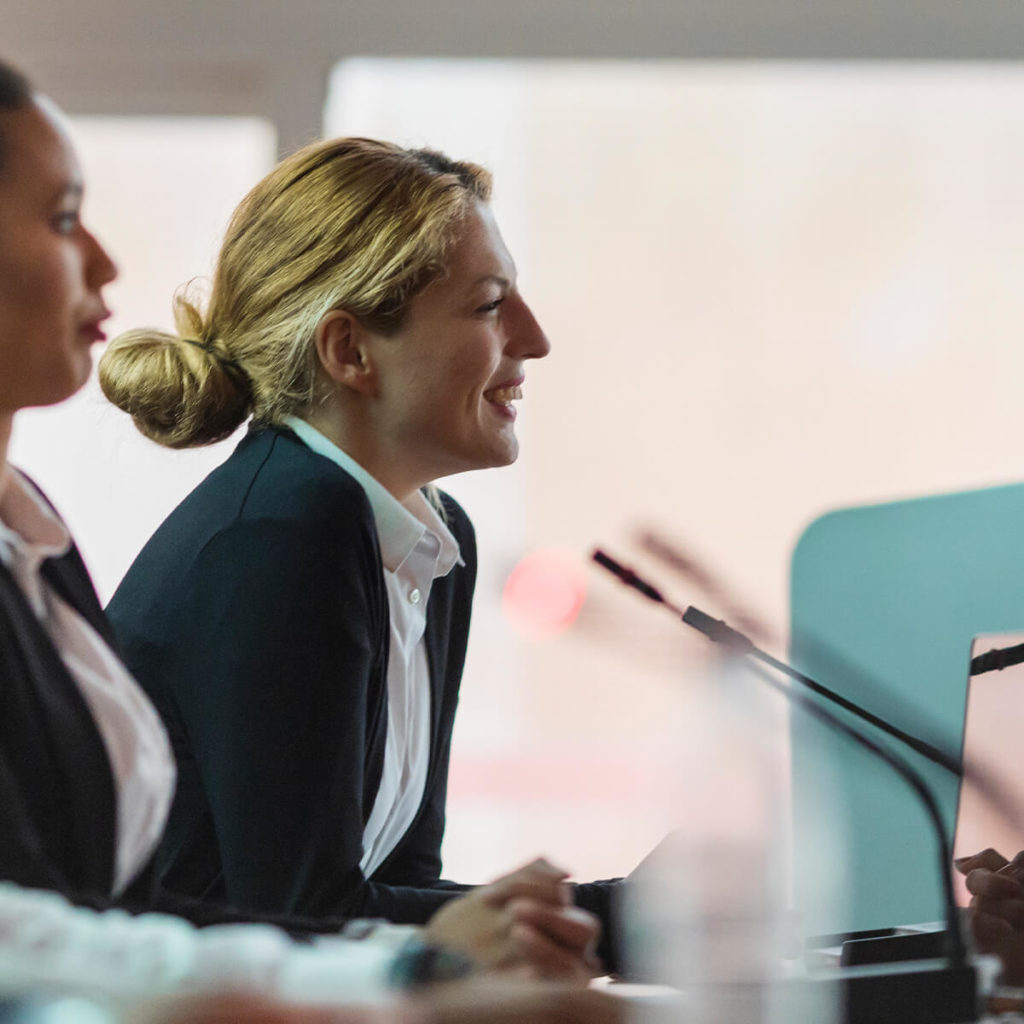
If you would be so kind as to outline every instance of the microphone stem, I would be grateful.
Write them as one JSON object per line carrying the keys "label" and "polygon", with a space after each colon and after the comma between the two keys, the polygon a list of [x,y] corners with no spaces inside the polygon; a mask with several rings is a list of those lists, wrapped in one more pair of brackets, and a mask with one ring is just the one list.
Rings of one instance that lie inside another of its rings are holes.
{"label": "microphone stem", "polygon": [[720,620],[715,619],[691,605],[682,614],[682,620],[715,642],[721,643],[738,653],[750,656],[794,679],[802,685],[900,741],[930,761],[939,765],[958,778],[963,777],[963,768],[960,762],[935,746],[908,733],[767,653],[752,643],[749,639]]}
{"label": "microphone stem", "polygon": [[782,683],[758,664],[748,661],[753,673],[812,717],[829,725],[857,744],[876,755],[896,771],[919,796],[932,823],[939,850],[940,871],[943,881],[943,895],[945,907],[949,962],[952,967],[962,967],[967,961],[967,951],[960,928],[958,910],[953,896],[952,853],[939,807],[933,793],[916,771],[904,758],[850,726],[839,717],[793,688]]}
{"label": "microphone stem", "polygon": [[[895,726],[805,675],[794,668],[792,672],[799,682],[812,691],[828,699],[897,739],[929,760],[945,769],[956,777],[962,777],[963,771],[961,763],[943,751]],[[754,657],[773,668],[788,674],[789,666],[756,647],[750,653]]]}

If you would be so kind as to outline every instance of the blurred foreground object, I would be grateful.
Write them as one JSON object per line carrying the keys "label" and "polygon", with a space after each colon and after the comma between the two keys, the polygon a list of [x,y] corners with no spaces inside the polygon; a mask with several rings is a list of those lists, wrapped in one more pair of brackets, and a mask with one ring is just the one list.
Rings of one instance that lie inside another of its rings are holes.
{"label": "blurred foreground object", "polygon": [[[676,738],[677,758],[671,797],[679,831],[664,842],[632,876],[635,882],[628,932],[631,969],[645,980],[674,986],[682,992],[676,1012],[690,1024],[782,1024],[793,1018],[787,1008],[792,991],[783,983],[789,971],[785,962],[796,953],[788,904],[785,792],[784,710],[734,659],[726,659],[713,671],[691,683]],[[823,992],[813,1014],[816,1024],[836,1019],[835,993]]]}

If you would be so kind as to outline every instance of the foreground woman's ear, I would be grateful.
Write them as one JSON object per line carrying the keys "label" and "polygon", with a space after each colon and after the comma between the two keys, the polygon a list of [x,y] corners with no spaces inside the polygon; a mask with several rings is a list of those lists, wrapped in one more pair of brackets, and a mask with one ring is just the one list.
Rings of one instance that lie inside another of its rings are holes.
{"label": "foreground woman's ear", "polygon": [[375,393],[377,384],[374,363],[369,350],[369,334],[357,318],[345,310],[331,310],[321,318],[316,328],[315,345],[319,362],[325,373],[333,380],[361,394],[370,395]]}

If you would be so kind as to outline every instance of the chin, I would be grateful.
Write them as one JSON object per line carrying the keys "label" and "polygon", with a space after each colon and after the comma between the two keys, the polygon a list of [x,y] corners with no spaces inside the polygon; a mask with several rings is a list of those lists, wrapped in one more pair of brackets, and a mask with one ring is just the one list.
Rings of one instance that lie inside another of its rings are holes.
{"label": "chin", "polygon": [[518,460],[518,451],[506,453],[502,456],[494,458],[488,465],[492,468],[499,468],[513,465]]}
{"label": "chin", "polygon": [[519,454],[519,447],[518,440],[513,437],[510,441],[506,441],[492,448],[486,455],[486,463],[482,464],[481,469],[484,465],[495,468],[510,465],[516,462]]}

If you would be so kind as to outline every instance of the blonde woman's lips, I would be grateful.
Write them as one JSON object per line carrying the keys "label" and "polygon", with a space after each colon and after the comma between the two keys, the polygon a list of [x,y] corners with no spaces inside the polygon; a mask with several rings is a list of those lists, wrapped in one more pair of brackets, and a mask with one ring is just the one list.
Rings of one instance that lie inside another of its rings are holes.
{"label": "blonde woman's lips", "polygon": [[523,396],[522,389],[519,385],[513,385],[499,387],[485,393],[485,397],[492,402],[507,404],[514,400],[522,399]]}
{"label": "blonde woman's lips", "polygon": [[517,411],[511,402],[523,398],[522,389],[518,384],[501,386],[484,393],[485,398],[499,415],[511,421],[515,420]]}

